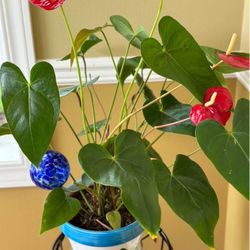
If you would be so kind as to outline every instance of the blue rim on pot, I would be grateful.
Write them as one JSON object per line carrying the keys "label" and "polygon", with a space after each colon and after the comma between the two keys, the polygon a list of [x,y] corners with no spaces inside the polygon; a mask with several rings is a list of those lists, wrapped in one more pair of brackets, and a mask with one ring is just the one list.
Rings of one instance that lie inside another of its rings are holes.
{"label": "blue rim on pot", "polygon": [[82,229],[73,225],[69,223],[66,223],[60,226],[60,230],[64,233],[65,236],[74,241],[81,244],[89,246],[98,247],[105,247],[119,245],[130,241],[136,238],[137,237],[144,231],[137,221],[134,222],[122,228],[110,231],[97,231]]}

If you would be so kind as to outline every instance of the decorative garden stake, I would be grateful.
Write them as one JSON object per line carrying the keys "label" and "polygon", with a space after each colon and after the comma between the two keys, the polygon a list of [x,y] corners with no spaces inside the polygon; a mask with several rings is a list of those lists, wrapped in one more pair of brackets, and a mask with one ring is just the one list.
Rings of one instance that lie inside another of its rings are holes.
{"label": "decorative garden stake", "polygon": [[[7,123],[0,125],[0,135],[12,134],[23,152],[32,163],[30,170],[31,178],[38,187],[51,189],[45,201],[41,227],[42,233],[58,226],[70,240],[74,249],[81,250],[92,249],[119,250],[123,248],[128,250],[141,249],[140,238],[143,230],[154,239],[160,233],[161,209],[159,203],[159,195],[164,199],[172,210],[185,222],[190,225],[197,235],[210,249],[214,249],[214,230],[219,218],[219,203],[215,192],[203,170],[191,157],[201,150],[211,161],[220,174],[245,197],[249,200],[249,101],[245,99],[236,100],[233,107],[233,98],[225,85],[224,74],[238,72],[249,68],[249,54],[234,51],[236,39],[235,33],[232,37],[226,52],[216,49],[199,45],[185,27],[172,17],[168,16],[161,17],[164,0],[160,0],[159,7],[151,28],[148,32],[142,26],[135,30],[127,19],[118,15],[110,16],[110,23],[93,28],[83,28],[76,35],[72,34],[63,4],[64,0],[30,0],[31,3],[46,10],[53,10],[59,6],[71,43],[71,51],[61,60],[69,60],[69,68],[75,62],[78,78],[76,85],[62,88],[58,87],[53,67],[47,62],[37,62],[30,71],[30,80],[26,79],[20,69],[12,63],[6,62],[1,66],[0,75],[1,97],[0,110],[3,107]],[[102,94],[94,87],[100,76],[89,76],[86,54],[104,40],[113,64],[117,81],[109,110],[104,109]],[[75,155],[82,169],[82,175],[76,178],[70,173],[68,162],[62,154],[49,150],[57,122],[65,122],[72,133],[73,139],[79,143],[80,151]],[[165,154],[160,156],[153,146],[165,132],[194,137],[199,145],[199,149],[191,150],[187,155],[177,154],[175,162],[168,167],[163,161],[169,156],[168,148],[172,146],[166,141]],[[73,93],[77,99],[81,113],[81,131],[77,131],[66,114],[62,112],[59,99]],[[125,55],[115,62],[111,45],[105,29],[112,29],[120,34],[128,42]],[[163,79],[160,93],[150,90],[154,83],[149,82],[152,72],[159,74]],[[191,102],[182,103],[175,95],[182,88],[186,88],[192,95]],[[155,129],[162,132],[150,141],[148,135]],[[97,120],[96,105],[100,106],[103,113],[101,120]],[[119,112],[115,111],[116,101],[120,95],[122,103]],[[224,126],[233,113],[232,126],[228,129]],[[131,47],[137,49],[136,57],[129,57]],[[73,184],[67,187],[63,186],[70,175]],[[158,24],[159,38],[153,38]],[[90,96],[90,103],[86,104],[86,95]],[[195,99],[199,104],[190,106]],[[91,115],[87,114],[86,109],[91,109]],[[130,82],[125,89],[125,82]]]}
{"label": "decorative garden stake", "polygon": [[70,174],[70,169],[69,164],[65,156],[60,153],[50,150],[46,152],[46,153],[43,157],[38,167],[32,164],[30,167],[30,175],[32,180],[38,187],[51,190],[62,186],[67,180]]}

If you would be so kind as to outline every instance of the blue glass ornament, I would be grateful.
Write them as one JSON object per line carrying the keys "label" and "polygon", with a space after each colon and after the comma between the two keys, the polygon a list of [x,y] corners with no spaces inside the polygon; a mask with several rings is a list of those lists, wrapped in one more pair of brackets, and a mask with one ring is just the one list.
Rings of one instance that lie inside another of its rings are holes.
{"label": "blue glass ornament", "polygon": [[43,157],[40,163],[38,169],[35,165],[31,164],[30,169],[30,175],[32,180],[35,184],[37,186],[44,189],[48,189],[51,190],[62,186],[67,180],[69,176],[70,172],[70,167],[68,161],[63,154],[60,153],[55,151],[49,150],[48,150]]}

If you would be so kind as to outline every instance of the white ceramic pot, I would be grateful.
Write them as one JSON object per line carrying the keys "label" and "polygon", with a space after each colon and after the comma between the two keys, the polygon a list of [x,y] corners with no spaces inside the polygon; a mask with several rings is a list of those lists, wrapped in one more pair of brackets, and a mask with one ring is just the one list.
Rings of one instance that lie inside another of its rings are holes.
{"label": "white ceramic pot", "polygon": [[64,234],[69,240],[71,244],[73,250],[141,250],[141,244],[140,240],[143,230],[140,225],[136,222],[135,222],[127,226],[116,230],[108,231],[95,231],[87,230],[76,227],[69,223],[66,223],[59,227]]}

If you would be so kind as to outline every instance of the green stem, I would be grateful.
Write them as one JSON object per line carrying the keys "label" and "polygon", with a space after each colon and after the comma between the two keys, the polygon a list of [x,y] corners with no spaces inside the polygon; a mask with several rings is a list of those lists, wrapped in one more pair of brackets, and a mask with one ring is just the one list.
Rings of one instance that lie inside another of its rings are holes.
{"label": "green stem", "polygon": [[106,119],[107,119],[107,115],[105,111],[104,107],[96,91],[95,90],[94,85],[91,85],[93,92],[102,110],[103,114],[105,118]]}
{"label": "green stem", "polygon": [[64,119],[71,130],[75,137],[79,143],[82,148],[83,146],[83,145],[74,129],[73,128],[71,124],[67,118],[61,110],[61,114]]}
{"label": "green stem", "polygon": [[[83,190],[79,190],[80,193],[84,201],[92,213],[94,213],[94,209],[93,208],[88,201],[86,197],[82,191]],[[79,186],[76,180],[70,172],[70,177],[71,177],[75,185],[79,187],[80,188],[81,188],[80,184]]]}
{"label": "green stem", "polygon": [[[117,66],[115,62],[111,47],[108,40],[106,35],[102,29],[101,32],[103,36],[109,51],[109,53],[111,57],[112,62],[115,70],[119,85],[121,88],[121,90],[123,98],[125,97],[125,95],[122,82],[121,83],[121,79],[122,69],[120,73],[121,74],[119,74]],[[126,51],[126,57],[127,55],[129,50],[130,44],[130,42]],[[127,106],[126,108],[126,114],[127,112]],[[125,60],[124,61],[125,63]],[[116,99],[116,96],[115,97]]]}
{"label": "green stem", "polygon": [[[126,93],[125,97],[123,101],[122,108],[122,118],[123,118],[125,106],[127,102],[127,100],[131,92],[137,76],[140,69],[143,64],[143,58],[141,58],[141,59],[133,77],[133,78]],[[156,26],[159,20],[161,11],[162,11],[163,5],[164,0],[160,0],[160,5],[159,5],[157,13],[149,36],[150,38],[153,34],[156,28]]]}
{"label": "green stem", "polygon": [[190,157],[195,154],[201,150],[200,146],[199,148],[198,148],[186,156],[189,157]]}
{"label": "green stem", "polygon": [[161,99],[170,94],[174,91],[183,86],[181,84],[177,86],[168,92],[167,92],[164,94],[153,100],[140,108],[132,113],[131,113],[127,116],[121,121],[117,124],[110,134],[109,137],[110,138],[121,125],[129,119],[135,115],[139,112],[153,104],[157,102]]}
{"label": "green stem", "polygon": [[150,149],[148,148],[151,147],[166,133],[164,132],[161,133],[148,145],[146,149]]}
{"label": "green stem", "polygon": [[91,102],[91,106],[93,122],[94,126],[93,124],[93,128],[94,138],[93,136],[91,132],[92,131],[89,131],[91,134],[93,140],[96,144],[97,139],[96,124],[96,113],[95,108],[93,95],[88,85],[87,74],[87,66],[86,61],[84,56],[82,56],[84,67],[85,82],[90,96]]}
{"label": "green stem", "polygon": [[190,118],[188,117],[186,118],[185,118],[181,120],[180,120],[170,123],[157,126],[155,126],[144,135],[144,138],[150,134],[150,133],[156,129],[160,129],[169,127],[181,124],[182,123],[190,120]]}
{"label": "green stem", "polygon": [[117,92],[118,94],[119,85],[117,84],[114,95],[113,94],[113,98],[110,109],[109,108],[109,113],[107,119],[104,129],[100,142],[101,145],[103,141],[105,136],[106,132],[111,116],[114,106],[116,100]]}
{"label": "green stem", "polygon": [[[69,36],[71,43],[74,56],[76,60],[77,72],[80,86],[80,90],[81,104],[82,121],[83,125],[83,129],[87,132],[87,122],[85,118],[85,103],[83,89],[83,84],[81,75],[81,71],[79,62],[77,52],[75,46],[73,37],[68,21],[66,16],[62,4],[60,7],[63,17]],[[86,132],[87,141],[90,142],[89,134],[87,133]]]}
{"label": "green stem", "polygon": [[137,104],[141,95],[142,94],[145,87],[152,73],[152,70],[149,71],[151,72],[149,72],[147,77],[145,81],[140,88],[138,94],[137,92],[136,101],[135,99],[132,109],[131,113],[132,112],[134,111]]}

